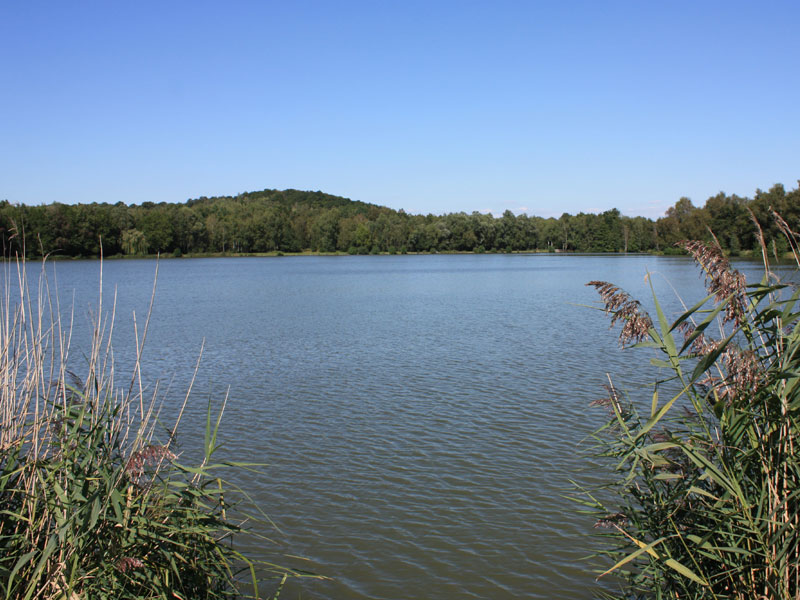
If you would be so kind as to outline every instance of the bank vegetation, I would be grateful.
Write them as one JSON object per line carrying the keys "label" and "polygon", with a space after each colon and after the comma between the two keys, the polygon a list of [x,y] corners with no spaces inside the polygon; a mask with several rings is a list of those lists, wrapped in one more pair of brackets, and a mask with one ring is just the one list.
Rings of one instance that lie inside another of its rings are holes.
{"label": "bank vegetation", "polygon": [[[7,247],[31,257],[49,254],[71,257],[98,257],[102,253],[106,256],[229,254],[317,252],[321,253],[490,252],[545,251],[606,252],[676,252],[674,243],[682,239],[710,240],[709,229],[714,231],[723,250],[732,254],[759,252],[750,214],[760,223],[767,246],[779,256],[790,249],[770,217],[770,209],[776,210],[793,226],[800,223],[800,188],[787,191],[779,183],[766,191],[757,190],[751,199],[721,193],[708,199],[702,207],[695,206],[689,198],[681,198],[660,219],[624,216],[616,208],[597,214],[563,214],[555,219],[505,212],[498,217],[478,212],[418,215],[319,192],[266,190],[233,196],[191,199],[184,203],[100,203],[68,205],[56,202],[38,206],[15,205],[7,201],[0,202],[0,233]],[[23,234],[28,243],[24,250],[19,242]]]}
{"label": "bank vegetation", "polygon": [[[601,453],[614,469],[614,481],[605,489],[587,493],[584,500],[605,538],[603,577],[619,576],[620,594],[608,596],[628,600],[639,598],[746,600],[797,600],[800,596],[800,328],[800,289],[795,281],[779,281],[769,269],[769,249],[759,227],[755,227],[765,269],[761,282],[749,283],[733,268],[716,242],[684,241],[679,244],[703,270],[708,295],[674,319],[668,319],[654,294],[655,315],[648,314],[639,302],[609,282],[593,281],[606,310],[621,327],[620,342],[657,352],[652,364],[660,368],[659,380],[643,397],[628,397],[610,381],[602,401],[611,416],[596,437]],[[800,270],[799,237],[780,214],[772,212],[773,224],[782,234]]]}
{"label": "bank vegetation", "polygon": [[[180,425],[190,390],[173,421],[165,422],[157,385],[143,381],[140,365],[147,329],[147,318],[137,323],[136,361],[129,374],[118,371],[111,342],[115,321],[113,306],[106,312],[100,298],[89,339],[72,339],[71,314],[50,287],[44,267],[38,276],[36,266],[19,262],[3,262],[0,301],[0,597],[14,599],[88,600],[98,598],[182,600],[259,597],[259,583],[268,578],[273,595],[283,579],[304,574],[266,562],[252,560],[239,552],[237,541],[250,532],[246,523],[264,517],[258,510],[247,511],[246,496],[225,480],[231,470],[249,466],[217,460],[217,440],[225,399],[209,403],[205,430],[190,431]],[[183,461],[177,439],[179,429],[201,451],[197,463]],[[255,540],[264,549],[268,542]]]}

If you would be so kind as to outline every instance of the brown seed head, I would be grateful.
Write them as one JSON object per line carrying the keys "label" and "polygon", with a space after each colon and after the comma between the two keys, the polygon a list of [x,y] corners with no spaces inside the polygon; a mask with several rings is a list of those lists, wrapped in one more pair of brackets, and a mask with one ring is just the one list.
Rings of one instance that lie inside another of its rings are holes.
{"label": "brown seed head", "polygon": [[689,241],[685,240],[675,244],[685,249],[704,270],[706,278],[706,287],[709,293],[714,295],[716,301],[721,302],[730,298],[725,311],[724,322],[734,321],[738,327],[741,323],[745,313],[746,299],[746,281],[744,275],[732,268],[729,261],[725,258],[718,244],[707,244],[701,241]]}
{"label": "brown seed head", "polygon": [[590,402],[589,406],[593,407],[598,406],[606,408],[611,408],[615,406],[619,409],[621,408],[620,401],[620,395],[619,393],[613,384],[606,384],[603,386],[608,394],[601,398],[596,399]]}
{"label": "brown seed head", "polygon": [[599,519],[594,526],[596,528],[617,528],[626,524],[627,522],[626,516],[622,513],[613,513],[605,516]]}
{"label": "brown seed head", "polygon": [[136,452],[131,455],[127,462],[126,469],[130,476],[136,478],[140,477],[144,472],[144,467],[149,464],[158,464],[165,460],[172,460],[177,456],[165,446],[151,444]]}
{"label": "brown seed head", "polygon": [[139,559],[131,557],[123,557],[117,561],[116,565],[116,569],[120,572],[124,573],[130,570],[143,567],[144,563]]}
{"label": "brown seed head", "polygon": [[611,321],[611,327],[620,319],[624,322],[619,336],[620,344],[624,347],[627,343],[632,341],[636,343],[647,338],[649,330],[653,327],[653,323],[646,311],[642,310],[640,302],[631,298],[628,293],[608,282],[598,281],[591,281],[587,285],[595,287],[599,294],[605,306],[606,314],[613,314]]}

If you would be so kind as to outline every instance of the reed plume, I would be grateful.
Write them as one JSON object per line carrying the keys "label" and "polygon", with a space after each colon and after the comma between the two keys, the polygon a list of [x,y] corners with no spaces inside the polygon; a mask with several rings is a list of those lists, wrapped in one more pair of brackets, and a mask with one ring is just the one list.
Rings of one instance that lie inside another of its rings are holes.
{"label": "reed plume", "polygon": [[[776,282],[768,265],[766,247],[762,247],[766,276],[760,284],[748,288],[743,275],[731,267],[717,244],[689,240],[680,244],[704,271],[709,298],[683,313],[673,324],[655,329],[651,320],[643,320],[639,303],[610,283],[592,281],[613,321],[640,319],[620,338],[623,343],[642,339],[647,332],[662,357],[655,362],[673,375],[659,380],[649,402],[627,401],[597,433],[602,455],[613,460],[620,476],[612,486],[617,499],[605,503],[590,494],[588,503],[594,507],[596,526],[611,529],[602,536],[611,543],[604,553],[613,565],[600,575],[617,574],[623,584],[620,599],[644,598],[744,600],[757,599],[800,600],[800,458],[796,452],[800,438],[800,294],[796,287]],[[775,220],[795,252],[798,238],[778,215]],[[713,323],[722,335],[716,340],[707,334]],[[615,388],[608,398],[621,399]],[[648,413],[639,412],[642,405],[650,405]],[[682,333],[682,347],[673,337]]]}
{"label": "reed plume", "polygon": [[605,312],[612,315],[611,322],[612,328],[619,320],[624,322],[619,336],[620,345],[624,347],[630,342],[637,343],[648,337],[649,330],[653,327],[653,322],[647,312],[643,310],[639,301],[632,298],[627,292],[608,282],[598,281],[591,281],[585,285],[594,286],[600,295],[605,307]]}
{"label": "reed plume", "polygon": [[719,302],[727,301],[724,322],[734,321],[737,326],[741,324],[741,320],[744,316],[746,301],[746,282],[744,276],[739,272],[731,267],[729,260],[725,257],[718,243],[710,244],[700,241],[688,241],[684,240],[675,244],[688,252],[704,271],[707,291]]}

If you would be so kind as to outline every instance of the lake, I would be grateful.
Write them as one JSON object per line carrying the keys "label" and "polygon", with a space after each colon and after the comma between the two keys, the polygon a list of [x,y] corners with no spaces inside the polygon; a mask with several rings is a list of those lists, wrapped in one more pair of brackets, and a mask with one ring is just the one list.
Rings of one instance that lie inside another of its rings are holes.
{"label": "lake", "polygon": [[[253,548],[259,557],[308,569],[333,579],[288,584],[280,597],[380,599],[423,598],[591,598],[599,587],[583,558],[594,548],[592,525],[565,496],[573,495],[572,480],[589,486],[604,481],[605,466],[590,457],[587,436],[604,422],[604,412],[588,405],[602,394],[608,372],[635,396],[656,374],[647,351],[621,350],[604,314],[585,305],[597,305],[597,293],[583,284],[594,279],[613,281],[650,305],[648,274],[670,314],[680,309],[673,287],[692,305],[703,292],[698,270],[684,257],[544,255],[540,254],[186,259],[161,261],[144,363],[145,381],[160,381],[168,412],[182,399],[204,339],[205,347],[191,406],[180,431],[180,445],[189,456],[201,438],[207,400],[230,395],[221,434],[229,458],[267,463],[260,474],[249,473],[236,480],[281,529],[260,531],[276,541]],[[157,264],[150,260],[106,261],[103,266],[104,303],[110,304],[116,289],[115,355],[122,366],[130,362],[133,344],[132,312],[142,328]],[[85,347],[91,308],[97,306],[100,262],[78,261],[51,264],[63,304],[75,304],[74,348]],[[756,267],[741,263],[743,269],[761,275]]]}

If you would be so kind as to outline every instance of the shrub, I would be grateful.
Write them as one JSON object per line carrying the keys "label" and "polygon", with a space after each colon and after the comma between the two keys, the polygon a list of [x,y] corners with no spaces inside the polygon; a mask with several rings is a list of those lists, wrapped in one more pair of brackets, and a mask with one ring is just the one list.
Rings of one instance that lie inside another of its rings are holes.
{"label": "shrub", "polygon": [[[73,600],[96,598],[197,599],[240,597],[245,590],[239,578],[245,578],[254,597],[258,594],[257,576],[284,577],[299,573],[266,564],[260,565],[238,553],[231,541],[245,532],[234,518],[236,491],[222,479],[226,468],[241,466],[236,463],[213,463],[223,404],[214,419],[209,405],[202,462],[194,467],[183,465],[175,452],[175,427],[160,433],[155,394],[149,395],[142,386],[138,360],[127,386],[115,385],[109,320],[98,311],[82,377],[70,371],[70,331],[63,331],[57,310],[57,293],[50,294],[44,269],[37,286],[30,286],[25,264],[7,265],[0,318],[0,568],[0,593],[7,598],[47,598]],[[140,357],[145,335],[135,353]]]}
{"label": "shrub", "polygon": [[[800,289],[776,281],[767,269],[763,281],[747,287],[744,277],[730,266],[718,245],[683,241],[681,245],[705,271],[708,296],[669,324],[655,296],[655,320],[623,291],[606,282],[589,282],[599,291],[606,311],[622,324],[621,343],[656,349],[662,356],[653,362],[672,375],[656,384],[648,410],[610,385],[603,403],[611,413],[608,424],[596,434],[602,453],[617,465],[610,501],[600,500],[608,491],[588,494],[586,502],[600,527],[607,528],[604,554],[610,566],[603,574],[615,572],[623,583],[620,598],[800,599],[800,470],[798,417],[800,413]],[[775,215],[797,259],[797,236]]]}

